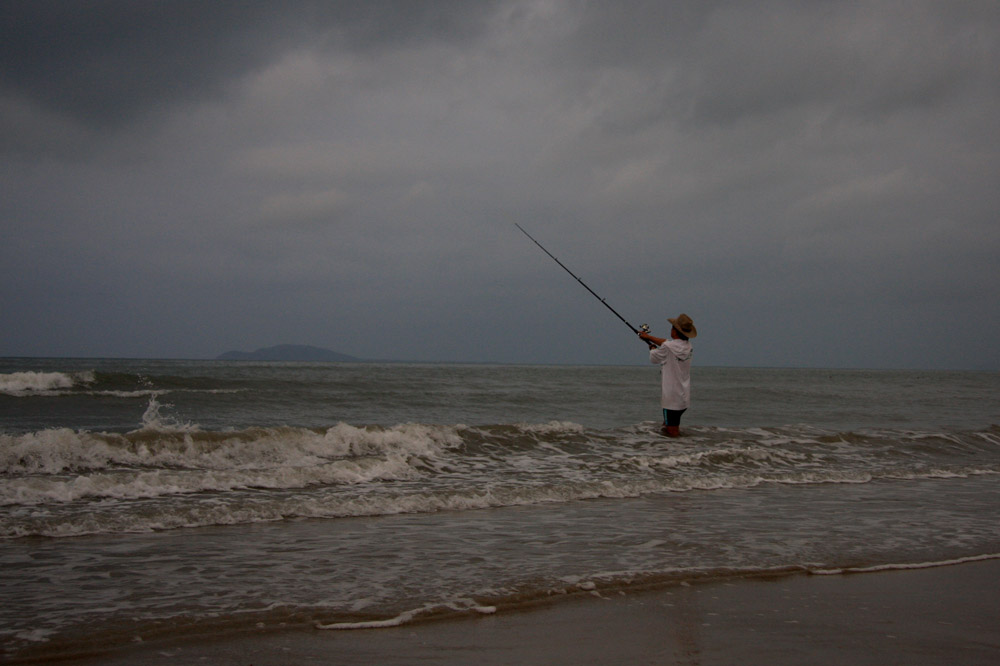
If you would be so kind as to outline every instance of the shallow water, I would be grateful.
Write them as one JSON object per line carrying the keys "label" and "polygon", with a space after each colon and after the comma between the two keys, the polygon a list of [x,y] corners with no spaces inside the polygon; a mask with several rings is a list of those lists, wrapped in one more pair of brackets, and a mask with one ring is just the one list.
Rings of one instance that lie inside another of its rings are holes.
{"label": "shallow water", "polygon": [[696,368],[694,404],[684,418],[684,438],[668,441],[657,434],[656,368],[306,364],[30,359],[0,363],[0,595],[0,636],[11,656],[32,648],[71,649],[97,622],[111,642],[194,624],[399,623],[427,611],[478,612],[569,591],[738,572],[911,566],[1000,555],[1000,379],[996,374]]}

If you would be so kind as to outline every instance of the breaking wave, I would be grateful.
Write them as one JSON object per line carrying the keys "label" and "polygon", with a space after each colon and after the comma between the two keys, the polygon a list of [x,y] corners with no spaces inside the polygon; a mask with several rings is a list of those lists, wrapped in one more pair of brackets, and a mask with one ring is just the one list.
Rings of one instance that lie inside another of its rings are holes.
{"label": "breaking wave", "polygon": [[537,504],[597,498],[628,498],[651,494],[748,488],[764,484],[863,484],[878,480],[951,478],[1000,473],[996,455],[1000,434],[997,429],[952,434],[896,431],[830,433],[806,427],[775,429],[691,428],[681,443],[660,438],[652,422],[610,431],[592,430],[571,422],[479,426],[410,423],[388,426],[337,424],[328,428],[280,426],[213,431],[163,418],[154,395],[138,430],[116,433],[51,429],[16,435],[0,435],[0,537],[129,532],[292,519],[385,515]]}
{"label": "breaking wave", "polygon": [[0,393],[16,397],[36,395],[55,395],[73,388],[93,384],[96,380],[96,373],[92,371],[74,372],[70,373],[62,372],[44,372],[26,371],[4,374],[0,374]]}

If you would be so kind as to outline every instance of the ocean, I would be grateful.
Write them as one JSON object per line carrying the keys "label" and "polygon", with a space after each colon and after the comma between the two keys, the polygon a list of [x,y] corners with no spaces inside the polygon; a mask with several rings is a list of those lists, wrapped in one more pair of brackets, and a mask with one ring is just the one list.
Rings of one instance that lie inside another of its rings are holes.
{"label": "ocean", "polygon": [[63,359],[0,359],[0,657],[13,660],[81,654],[102,647],[185,634],[313,626],[332,631],[395,626],[430,616],[503,612],[528,602],[614,593],[703,579],[805,572],[820,575],[946,565],[1000,557],[1000,374],[992,372],[719,368],[693,367],[693,400],[677,440],[659,436],[659,378],[656,366],[554,366]]}

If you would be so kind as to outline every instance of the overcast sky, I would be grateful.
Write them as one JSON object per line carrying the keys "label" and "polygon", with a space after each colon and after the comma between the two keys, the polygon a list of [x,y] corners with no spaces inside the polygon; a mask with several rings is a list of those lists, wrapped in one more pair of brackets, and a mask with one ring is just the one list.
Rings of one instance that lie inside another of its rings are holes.
{"label": "overcast sky", "polygon": [[0,356],[204,357],[284,343],[310,344],[365,358],[546,363],[643,363],[646,346],[513,225],[518,222],[630,322],[666,336],[669,317],[686,311],[698,326],[695,363],[709,365],[1000,369],[1000,3],[990,1],[710,2],[511,0],[204,2],[5,0],[0,7]]}

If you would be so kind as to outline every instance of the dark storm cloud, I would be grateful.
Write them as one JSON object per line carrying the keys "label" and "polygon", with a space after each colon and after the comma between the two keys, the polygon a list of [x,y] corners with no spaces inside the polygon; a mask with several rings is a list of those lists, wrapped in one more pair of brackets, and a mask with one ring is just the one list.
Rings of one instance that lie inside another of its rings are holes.
{"label": "dark storm cloud", "polygon": [[130,121],[134,116],[160,104],[169,104],[210,91],[224,83],[227,78],[262,62],[271,54],[273,36],[262,40],[258,27],[267,18],[281,18],[267,9],[268,3],[66,2],[13,2],[6,5],[3,15],[5,38],[0,46],[4,94],[20,96],[45,109],[89,125],[113,126]]}
{"label": "dark storm cloud", "polygon": [[232,80],[264,64],[284,50],[311,41],[320,46],[366,50],[388,44],[403,45],[413,40],[469,37],[476,33],[476,21],[489,3],[478,3],[471,13],[469,3],[422,0],[377,0],[370,2],[343,2],[251,0],[221,3],[183,1],[163,2],[149,0],[59,1],[16,0],[4,4],[0,27],[5,38],[0,43],[0,94],[35,105],[45,112],[98,128],[114,128],[147,113],[162,113],[165,108],[192,98],[217,94]]}
{"label": "dark storm cloud", "polygon": [[[992,2],[594,2],[522,0],[490,2],[8,3],[0,54],[0,157],[5,174],[3,265],[4,353],[213,355],[226,349],[302,341],[361,356],[449,360],[628,362],[643,360],[623,326],[512,227],[519,221],[630,319],[660,325],[682,308],[700,323],[699,359],[706,363],[997,367],[989,330],[1000,324],[996,174],[1000,171],[1000,6]],[[926,320],[961,321],[944,347],[926,334]]]}

